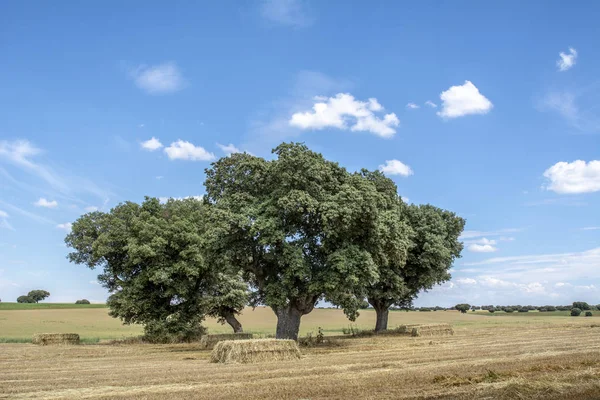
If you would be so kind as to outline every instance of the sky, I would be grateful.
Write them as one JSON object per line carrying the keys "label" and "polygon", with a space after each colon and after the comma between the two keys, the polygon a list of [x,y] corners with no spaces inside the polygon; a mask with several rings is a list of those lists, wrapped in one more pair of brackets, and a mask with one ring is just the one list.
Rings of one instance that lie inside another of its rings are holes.
{"label": "sky", "polygon": [[11,301],[33,289],[49,290],[51,302],[70,302],[83,298],[102,303],[108,294],[96,281],[97,272],[68,262],[64,238],[74,220],[90,210],[108,211],[122,201],[142,201],[145,196],[178,198],[203,195],[204,170],[214,160],[240,150],[268,158],[272,148],[284,141],[300,141],[351,171],[378,168],[397,183],[400,196],[410,203],[428,203],[456,212],[467,220],[462,257],[452,266],[452,280],[418,296],[416,306],[470,304],[568,304],[576,300],[600,304],[600,53],[598,49],[600,3],[551,1],[441,2],[259,0],[211,2],[42,2],[33,7],[25,2],[4,1],[0,8],[0,300]]}

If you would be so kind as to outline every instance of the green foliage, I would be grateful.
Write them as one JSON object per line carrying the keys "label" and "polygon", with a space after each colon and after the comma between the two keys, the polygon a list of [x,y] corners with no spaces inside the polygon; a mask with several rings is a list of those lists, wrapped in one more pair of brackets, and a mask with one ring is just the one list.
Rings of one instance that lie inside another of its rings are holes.
{"label": "green foliage", "polygon": [[510,307],[507,307],[503,308],[503,311],[507,313],[513,313],[514,311],[514,309]]}
{"label": "green foliage", "polygon": [[591,311],[586,311],[585,313],[585,317],[592,317],[592,315],[593,315]]}
{"label": "green foliage", "polygon": [[36,303],[36,301],[30,297],[25,295],[24,295],[17,297],[17,303]]}
{"label": "green foliage", "polygon": [[517,310],[519,311],[517,312],[521,313],[525,313],[529,311],[529,308],[525,307],[523,307]]}
{"label": "green foliage", "polygon": [[493,313],[496,311],[495,307],[490,307],[489,309],[488,307],[488,312]]}
{"label": "green foliage", "polygon": [[454,308],[462,313],[468,313],[466,312],[470,309],[470,305],[469,304],[461,303],[462,304],[457,304]]}
{"label": "green foliage", "polygon": [[572,306],[573,308],[577,308],[581,310],[591,310],[591,309],[590,305],[586,302],[574,302]]}
{"label": "green foliage", "polygon": [[582,312],[581,309],[577,308],[578,307],[573,307],[570,312],[570,315],[573,316],[580,316],[581,312]]}
{"label": "green foliage", "polygon": [[216,314],[223,304],[234,305],[235,310],[240,310],[246,302],[246,298],[235,305],[235,299],[240,299],[237,289],[229,296],[220,296],[220,290],[228,287],[225,277],[230,276],[237,281],[237,275],[229,274],[231,266],[226,258],[216,256],[211,250],[212,238],[207,229],[207,205],[195,199],[171,200],[164,205],[154,198],[146,198],[142,204],[128,202],[118,205],[108,213],[94,212],[83,215],[73,225],[71,232],[64,241],[75,250],[68,255],[69,261],[93,268],[101,268],[102,272],[98,277],[99,282],[112,293],[107,303],[111,316],[120,318],[126,324],[138,323],[145,325],[146,333],[160,342],[166,337],[179,335],[182,339],[197,336],[200,323],[207,314]]}
{"label": "green foliage", "polygon": [[77,304],[90,304],[90,301],[86,299],[80,299],[82,300],[78,300],[74,303]]}
{"label": "green foliage", "polygon": [[144,333],[143,340],[152,343],[182,343],[199,341],[202,335],[206,334],[206,329],[201,324],[201,318],[191,318],[188,316],[183,317],[180,315],[173,314],[165,320],[156,320],[146,323],[144,327]]}
{"label": "green foliage", "polygon": [[37,303],[41,301],[50,296],[50,293],[44,290],[33,290],[28,293],[27,297],[28,297],[33,300],[33,302]]}

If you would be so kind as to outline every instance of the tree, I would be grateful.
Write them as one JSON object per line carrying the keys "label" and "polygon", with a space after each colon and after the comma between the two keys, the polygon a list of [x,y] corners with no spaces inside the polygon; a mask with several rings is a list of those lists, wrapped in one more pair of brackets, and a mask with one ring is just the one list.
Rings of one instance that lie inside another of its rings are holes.
{"label": "tree", "polygon": [[[191,340],[202,333],[201,323],[207,314],[218,314],[214,298],[223,282],[223,274],[227,275],[231,269],[227,259],[216,255],[211,250],[212,238],[207,234],[207,205],[196,199],[170,200],[164,205],[154,198],[146,198],[141,205],[131,202],[122,203],[107,213],[94,212],[83,215],[73,225],[72,230],[65,240],[66,244],[75,250],[67,256],[71,262],[85,265],[92,269],[101,268],[102,272],[98,277],[99,282],[112,293],[107,302],[111,316],[120,318],[125,324],[139,323],[145,325],[146,335],[163,339],[172,336],[182,340]],[[245,301],[234,307],[237,311],[245,306]],[[232,305],[230,297],[223,302]],[[228,321],[229,316],[221,315]],[[236,293],[232,298],[239,298]]]}
{"label": "tree", "polygon": [[503,311],[507,313],[511,313],[514,312],[514,309],[510,307],[507,307],[503,308]]}
{"label": "tree", "polygon": [[462,313],[468,313],[466,312],[470,309],[470,305],[469,304],[461,303],[462,304],[457,304],[454,308]]}
{"label": "tree", "polygon": [[206,190],[214,216],[211,225],[220,245],[219,253],[232,260],[232,264],[239,268],[254,293],[250,304],[264,304],[272,308],[277,317],[276,338],[297,339],[301,318],[312,311],[317,301],[327,296],[335,301],[351,319],[355,318],[364,297],[360,296],[366,283],[377,279],[377,267],[365,244],[377,234],[377,206],[379,198],[373,184],[357,174],[350,174],[336,163],[325,160],[322,155],[311,151],[303,144],[283,143],[272,151],[278,157],[270,161],[247,154],[234,154],[219,160],[206,170]]}
{"label": "tree", "polygon": [[574,307],[572,308],[577,308],[581,310],[591,310],[591,309],[590,305],[586,302],[574,302],[572,306]]}
{"label": "tree", "polygon": [[413,205],[407,206],[397,194],[397,188],[394,182],[380,173],[363,170],[360,174],[375,185],[378,195],[377,216],[373,215],[372,220],[376,222],[377,239],[363,245],[368,250],[377,267],[378,279],[367,286],[367,299],[376,311],[376,332],[387,329],[389,309],[393,304],[402,307],[410,305],[419,292],[430,289],[434,286],[450,279],[449,270],[454,260],[459,257],[463,247],[458,238],[464,227],[464,220],[453,213],[430,205]]}
{"label": "tree", "polygon": [[33,290],[29,292],[27,296],[33,300],[36,303],[45,299],[50,296],[50,293],[44,290]]}
{"label": "tree", "polygon": [[586,311],[585,313],[585,317],[592,317],[593,315],[591,311]]}
{"label": "tree", "polygon": [[90,301],[86,299],[80,299],[82,300],[78,300],[74,303],[77,304],[90,304]]}
{"label": "tree", "polygon": [[489,309],[488,307],[488,312],[493,313],[497,310],[496,309],[495,307],[490,307]]}
{"label": "tree", "polygon": [[581,314],[582,310],[576,307],[573,307],[570,312],[570,315],[573,316],[578,316]]}
{"label": "tree", "polygon": [[17,302],[20,303],[36,303],[36,301],[31,298],[30,297],[26,295],[22,295],[17,298]]}

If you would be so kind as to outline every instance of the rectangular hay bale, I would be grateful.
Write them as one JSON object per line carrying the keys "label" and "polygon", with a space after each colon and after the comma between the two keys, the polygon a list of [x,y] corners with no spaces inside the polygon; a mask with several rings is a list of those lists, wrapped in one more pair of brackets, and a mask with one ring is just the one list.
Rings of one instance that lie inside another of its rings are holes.
{"label": "rectangular hay bale", "polygon": [[38,333],[33,335],[32,340],[32,344],[43,345],[76,345],[80,344],[80,337],[78,334],[70,333]]}
{"label": "rectangular hay bale", "polygon": [[230,334],[215,334],[203,335],[200,340],[200,347],[203,349],[213,349],[216,344],[221,341],[228,340],[246,340],[254,338],[252,333],[232,333]]}
{"label": "rectangular hay bale", "polygon": [[254,339],[252,340],[220,341],[214,348],[212,352],[210,361],[214,363],[252,363],[278,361],[297,360],[301,358],[301,354],[296,341],[285,339]]}

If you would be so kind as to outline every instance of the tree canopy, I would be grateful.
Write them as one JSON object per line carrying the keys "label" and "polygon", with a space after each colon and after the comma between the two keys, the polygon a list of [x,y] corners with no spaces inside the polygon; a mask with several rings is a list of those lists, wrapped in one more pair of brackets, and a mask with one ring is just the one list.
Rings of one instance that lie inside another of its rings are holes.
{"label": "tree canopy", "polygon": [[[209,250],[211,240],[206,234],[206,208],[203,202],[194,199],[172,200],[163,205],[156,198],[147,198],[141,205],[131,202],[120,204],[107,213],[95,212],[83,215],[73,224],[72,231],[65,239],[67,244],[75,250],[67,256],[71,262],[103,270],[97,279],[111,294],[108,301],[111,316],[121,318],[126,324],[135,323],[144,324],[148,335],[167,337],[170,333],[178,335],[183,339],[192,338],[200,332],[200,324],[207,314],[216,315],[220,311],[214,309],[214,301],[207,300],[215,295],[215,288],[226,284],[226,278],[229,274],[227,260],[222,257],[212,257]],[[229,307],[228,319],[247,303],[238,294],[223,303]]]}

